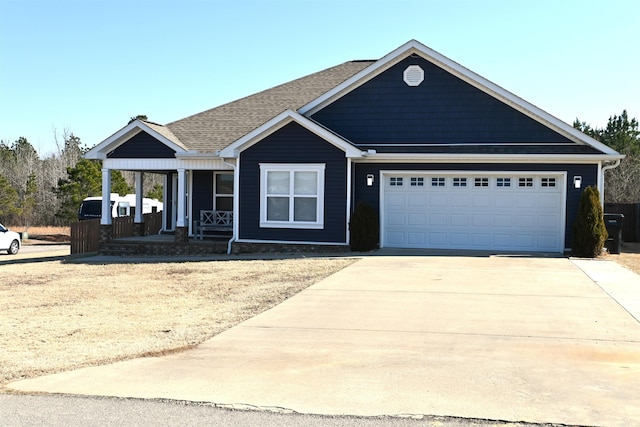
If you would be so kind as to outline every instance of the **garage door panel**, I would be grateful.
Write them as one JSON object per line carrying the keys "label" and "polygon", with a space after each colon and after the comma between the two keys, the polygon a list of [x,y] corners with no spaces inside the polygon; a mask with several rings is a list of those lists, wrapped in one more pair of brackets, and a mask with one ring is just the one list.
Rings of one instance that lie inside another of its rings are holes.
{"label": "garage door panel", "polygon": [[412,207],[423,207],[423,208],[427,206],[427,199],[426,195],[422,194],[413,194],[409,193],[408,195],[407,193],[407,199],[408,201],[407,206]]}
{"label": "garage door panel", "polygon": [[472,233],[471,238],[471,244],[475,247],[482,249],[488,248],[492,247],[492,235],[488,233]]}
{"label": "garage door panel", "polygon": [[429,197],[429,206],[432,207],[438,208],[439,207],[447,207],[448,205],[448,196],[445,194],[431,194]]}
{"label": "garage door panel", "polygon": [[426,243],[426,233],[421,232],[419,233],[407,233],[407,240],[409,245],[420,247],[424,246]]}
{"label": "garage door panel", "polygon": [[538,246],[542,248],[547,248],[547,250],[553,250],[557,245],[559,240],[557,236],[553,235],[539,235],[537,236]]}
{"label": "garage door panel", "polygon": [[495,197],[495,207],[498,208],[511,208],[514,204],[514,195],[512,194],[500,194]]}
{"label": "garage door panel", "polygon": [[434,226],[447,226],[448,221],[448,216],[445,214],[433,214],[429,216],[429,225]]}
{"label": "garage door panel", "polygon": [[477,227],[491,227],[492,225],[492,218],[491,214],[476,214],[472,215],[472,226]]}
{"label": "garage door panel", "polygon": [[451,194],[450,199],[450,206],[460,208],[469,206],[469,199],[468,194]]}
{"label": "garage door panel", "polygon": [[406,214],[402,213],[403,212],[398,213],[394,213],[392,212],[387,215],[387,223],[390,225],[394,226],[401,225],[399,226],[405,225]]}
{"label": "garage door panel", "polygon": [[470,243],[469,235],[465,233],[451,233],[450,236],[450,243],[452,247],[457,248],[467,248]]}
{"label": "garage door panel", "polygon": [[404,207],[405,205],[406,195],[401,193],[397,194],[392,193],[387,196],[386,202],[387,201],[388,206],[393,207],[405,208]]}
{"label": "garage door panel", "polygon": [[481,193],[483,194],[473,194],[472,197],[472,207],[477,208],[487,207],[491,207],[491,200],[489,196],[488,198],[486,192]]}
{"label": "garage door panel", "polygon": [[467,214],[452,214],[450,217],[451,225],[455,227],[466,227],[470,225],[469,219],[469,215]]}
{"label": "garage door panel", "polygon": [[515,201],[514,206],[519,209],[525,210],[526,211],[530,210],[535,209],[536,205],[536,197],[533,196],[533,194],[520,194],[515,196]]}
{"label": "garage door panel", "polygon": [[494,234],[494,243],[497,248],[508,248],[513,244],[512,239],[512,235],[510,234]]}
{"label": "garage door panel", "polygon": [[[503,175],[451,173],[402,172],[392,175],[384,174],[385,184],[383,210],[384,219],[383,245],[392,247],[439,248],[532,251],[561,251],[564,231],[563,211],[564,195],[563,175],[515,172]],[[401,178],[405,185],[390,185],[390,176]],[[424,182],[425,185],[410,186],[411,182]],[[551,179],[555,186],[547,185]],[[460,182],[466,182],[467,186],[461,186]],[[520,186],[521,181],[527,185]]]}
{"label": "garage door panel", "polygon": [[407,220],[408,225],[426,225],[426,221],[427,215],[424,213],[410,213],[412,214],[407,214]]}
{"label": "garage door panel", "polygon": [[406,244],[404,237],[405,237],[405,233],[403,232],[394,232],[390,231],[385,233],[386,235],[387,242],[389,243],[389,246],[402,247]]}
{"label": "garage door panel", "polygon": [[556,194],[541,194],[536,198],[538,202],[538,207],[542,208],[553,209],[558,206],[560,196]]}
{"label": "garage door panel", "polygon": [[441,232],[432,232],[430,233],[429,234],[429,243],[431,247],[439,247],[442,245],[447,245],[447,233]]}
{"label": "garage door panel", "polygon": [[514,223],[514,227],[519,228],[533,229],[536,225],[536,216],[529,214],[523,214],[519,215],[514,215],[513,217]]}
{"label": "garage door panel", "polygon": [[520,249],[527,250],[534,250],[536,246],[535,244],[536,240],[536,236],[530,234],[526,235],[515,235],[513,241],[515,247]]}

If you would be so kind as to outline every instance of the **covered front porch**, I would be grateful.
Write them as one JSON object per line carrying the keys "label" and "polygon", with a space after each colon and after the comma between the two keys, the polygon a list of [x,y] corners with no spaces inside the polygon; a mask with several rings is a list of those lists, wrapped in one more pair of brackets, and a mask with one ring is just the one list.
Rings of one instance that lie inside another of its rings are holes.
{"label": "covered front porch", "polygon": [[[158,242],[144,241],[157,246],[191,246],[197,244],[196,240],[206,241],[225,240],[227,244],[234,236],[234,227],[236,183],[235,174],[236,166],[233,160],[223,159],[215,152],[201,152],[189,149],[166,127],[142,120],[134,120],[85,154],[85,158],[102,161],[102,195],[111,194],[111,170],[134,171],[136,205],[142,207],[144,174],[149,173],[162,174],[164,178],[162,224],[160,232],[167,237]],[[113,220],[109,198],[103,197],[100,225],[100,240],[105,246],[116,239],[113,233]],[[141,236],[144,222],[141,209],[136,209],[134,220],[136,235]]]}
{"label": "covered front porch", "polygon": [[[156,244],[185,244],[208,241],[222,241],[226,243],[233,237],[234,213],[234,174],[232,170],[195,170],[179,169],[175,171],[134,171],[137,206],[142,206],[144,174],[150,172],[164,175],[162,220],[159,232],[162,238],[155,237],[155,241],[146,236],[142,209],[136,209],[134,219],[134,236],[144,238],[144,242]],[[101,232],[101,241],[108,242],[118,239],[113,227],[114,223],[108,198],[103,198],[102,203]],[[102,171],[102,194],[111,194],[111,168],[105,167]]]}

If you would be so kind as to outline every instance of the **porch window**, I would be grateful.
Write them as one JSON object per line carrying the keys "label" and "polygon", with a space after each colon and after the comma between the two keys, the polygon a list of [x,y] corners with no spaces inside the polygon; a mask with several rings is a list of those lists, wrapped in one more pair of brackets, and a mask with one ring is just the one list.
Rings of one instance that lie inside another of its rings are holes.
{"label": "porch window", "polygon": [[260,227],[303,228],[323,228],[324,198],[324,164],[260,164],[261,182]]}

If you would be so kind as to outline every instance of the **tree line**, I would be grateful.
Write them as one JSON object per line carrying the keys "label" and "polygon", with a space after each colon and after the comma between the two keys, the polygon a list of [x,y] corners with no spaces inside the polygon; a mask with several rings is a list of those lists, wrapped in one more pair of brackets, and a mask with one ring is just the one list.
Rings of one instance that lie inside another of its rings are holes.
{"label": "tree line", "polygon": [[[66,226],[77,219],[78,209],[82,200],[89,196],[101,196],[102,174],[100,161],[88,160],[81,157],[90,149],[81,143],[81,139],[72,133],[64,132],[61,138],[54,137],[56,148],[55,152],[43,158],[24,136],[11,143],[0,139],[0,223],[23,228],[26,232],[30,226]],[[112,171],[112,192],[124,195],[133,192],[133,172]],[[162,200],[162,176],[145,174],[144,187],[147,191],[146,196]]]}
{"label": "tree line", "polygon": [[[42,159],[24,136],[13,142],[0,141],[0,222],[28,230],[29,226],[65,226],[77,219],[77,212],[82,199],[92,196],[100,196],[102,179],[101,162],[82,158],[88,149],[76,135],[65,131],[60,139],[54,135],[56,151]],[[605,183],[605,203],[640,203],[640,129],[637,119],[629,118],[626,110],[619,115],[611,116],[605,128],[593,128],[588,124],[576,119],[572,126],[625,155],[619,167],[606,172]],[[133,172],[112,171],[112,192],[124,195],[133,192]],[[145,196],[162,200],[162,176],[145,173]],[[143,118],[147,116],[137,116],[130,119]]]}
{"label": "tree line", "polygon": [[588,124],[575,119],[573,126],[577,129],[612,148],[622,154],[626,155],[617,168],[605,171],[605,189],[604,193],[605,203],[640,203],[640,130],[638,120],[634,118],[629,118],[626,109],[619,115],[615,115],[610,117],[605,128],[593,128]]}

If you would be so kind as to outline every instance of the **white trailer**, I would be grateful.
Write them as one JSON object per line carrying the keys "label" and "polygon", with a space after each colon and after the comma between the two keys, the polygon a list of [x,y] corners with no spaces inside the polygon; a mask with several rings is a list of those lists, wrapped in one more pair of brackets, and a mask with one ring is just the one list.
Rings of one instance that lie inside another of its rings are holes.
{"label": "white trailer", "polygon": [[[136,207],[136,194],[129,194],[122,196],[116,193],[112,193],[110,197],[112,217],[121,217],[134,215]],[[89,197],[84,199],[80,206],[78,213],[78,220],[84,220],[101,218],[102,208],[102,197]],[[155,199],[143,198],[142,214],[163,211],[163,203]]]}

